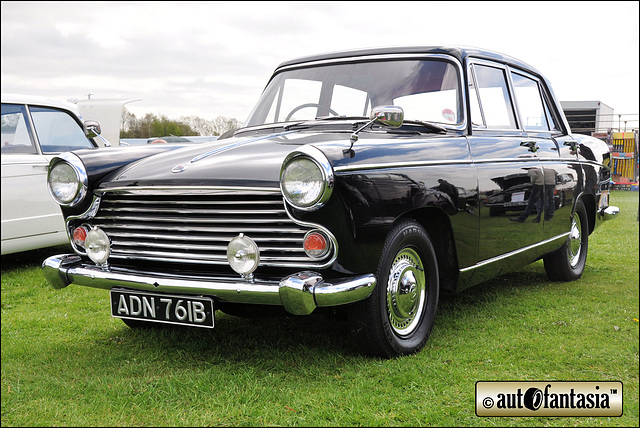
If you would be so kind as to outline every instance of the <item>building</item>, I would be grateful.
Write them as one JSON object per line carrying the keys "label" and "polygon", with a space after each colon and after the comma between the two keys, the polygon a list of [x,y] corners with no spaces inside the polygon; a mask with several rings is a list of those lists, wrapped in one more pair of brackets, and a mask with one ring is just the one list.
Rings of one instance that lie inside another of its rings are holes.
{"label": "building", "polygon": [[613,128],[618,129],[619,127],[613,109],[600,101],[561,101],[560,103],[571,128],[572,132],[580,134],[600,136],[601,135],[607,135],[608,131]]}

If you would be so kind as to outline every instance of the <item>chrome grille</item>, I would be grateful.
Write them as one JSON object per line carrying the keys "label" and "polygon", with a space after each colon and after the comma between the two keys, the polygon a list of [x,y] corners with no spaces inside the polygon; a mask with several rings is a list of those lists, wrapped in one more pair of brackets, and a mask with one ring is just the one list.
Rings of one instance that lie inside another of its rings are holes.
{"label": "chrome grille", "polygon": [[102,195],[98,212],[91,223],[103,229],[111,239],[112,247],[110,259],[205,265],[227,265],[226,248],[231,239],[242,233],[254,240],[260,249],[260,266],[285,267],[321,267],[327,260],[316,260],[307,256],[302,248],[305,235],[313,227],[294,222],[287,214],[280,191],[260,192],[191,191],[176,193],[127,192],[107,192]]}

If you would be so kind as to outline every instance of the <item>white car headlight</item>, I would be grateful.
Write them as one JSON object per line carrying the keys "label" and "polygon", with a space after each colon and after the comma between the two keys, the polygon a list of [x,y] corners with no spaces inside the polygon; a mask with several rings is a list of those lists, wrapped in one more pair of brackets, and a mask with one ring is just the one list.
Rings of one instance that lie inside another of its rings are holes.
{"label": "white car headlight", "polygon": [[74,206],[81,202],[87,191],[87,178],[84,166],[78,158],[68,153],[64,153],[59,157],[54,158],[51,163],[47,179],[49,191],[51,196],[58,204],[66,206]]}
{"label": "white car headlight", "polygon": [[281,190],[286,200],[296,208],[307,211],[315,210],[323,206],[330,197],[333,187],[333,170],[323,153],[311,146],[304,146],[300,150],[288,155],[283,164],[280,177]]}

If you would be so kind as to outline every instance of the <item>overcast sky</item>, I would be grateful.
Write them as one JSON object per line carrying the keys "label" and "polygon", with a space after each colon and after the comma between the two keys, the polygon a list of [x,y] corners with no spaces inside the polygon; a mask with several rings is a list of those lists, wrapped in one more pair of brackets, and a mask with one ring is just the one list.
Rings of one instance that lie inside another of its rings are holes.
{"label": "overcast sky", "polygon": [[349,49],[406,45],[461,45],[485,48],[512,56],[531,64],[549,78],[560,101],[600,101],[613,108],[616,114],[639,114],[639,51],[638,2],[486,2],[429,2],[366,2],[45,2],[1,1],[1,57],[2,91],[46,96],[63,100],[88,97],[142,99],[126,106],[137,117],[150,113],[176,119],[182,116],[197,116],[207,119],[222,116],[245,120],[276,66],[287,60],[308,55]]}

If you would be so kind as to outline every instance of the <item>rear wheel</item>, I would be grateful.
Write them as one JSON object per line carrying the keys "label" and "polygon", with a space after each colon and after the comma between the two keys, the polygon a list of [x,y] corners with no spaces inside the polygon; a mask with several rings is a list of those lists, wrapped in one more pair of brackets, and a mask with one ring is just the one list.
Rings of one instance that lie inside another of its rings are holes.
{"label": "rear wheel", "polygon": [[589,231],[587,213],[583,203],[580,199],[576,205],[572,220],[570,233],[566,241],[560,249],[544,256],[544,265],[548,278],[554,281],[571,281],[580,278],[584,270],[586,263],[588,248],[588,241]]}
{"label": "rear wheel", "polygon": [[366,353],[388,358],[417,352],[426,344],[433,326],[438,302],[439,284],[436,255],[427,232],[416,221],[406,220],[393,227],[385,241],[377,273],[378,283],[372,295],[361,303],[356,313],[356,332]]}

